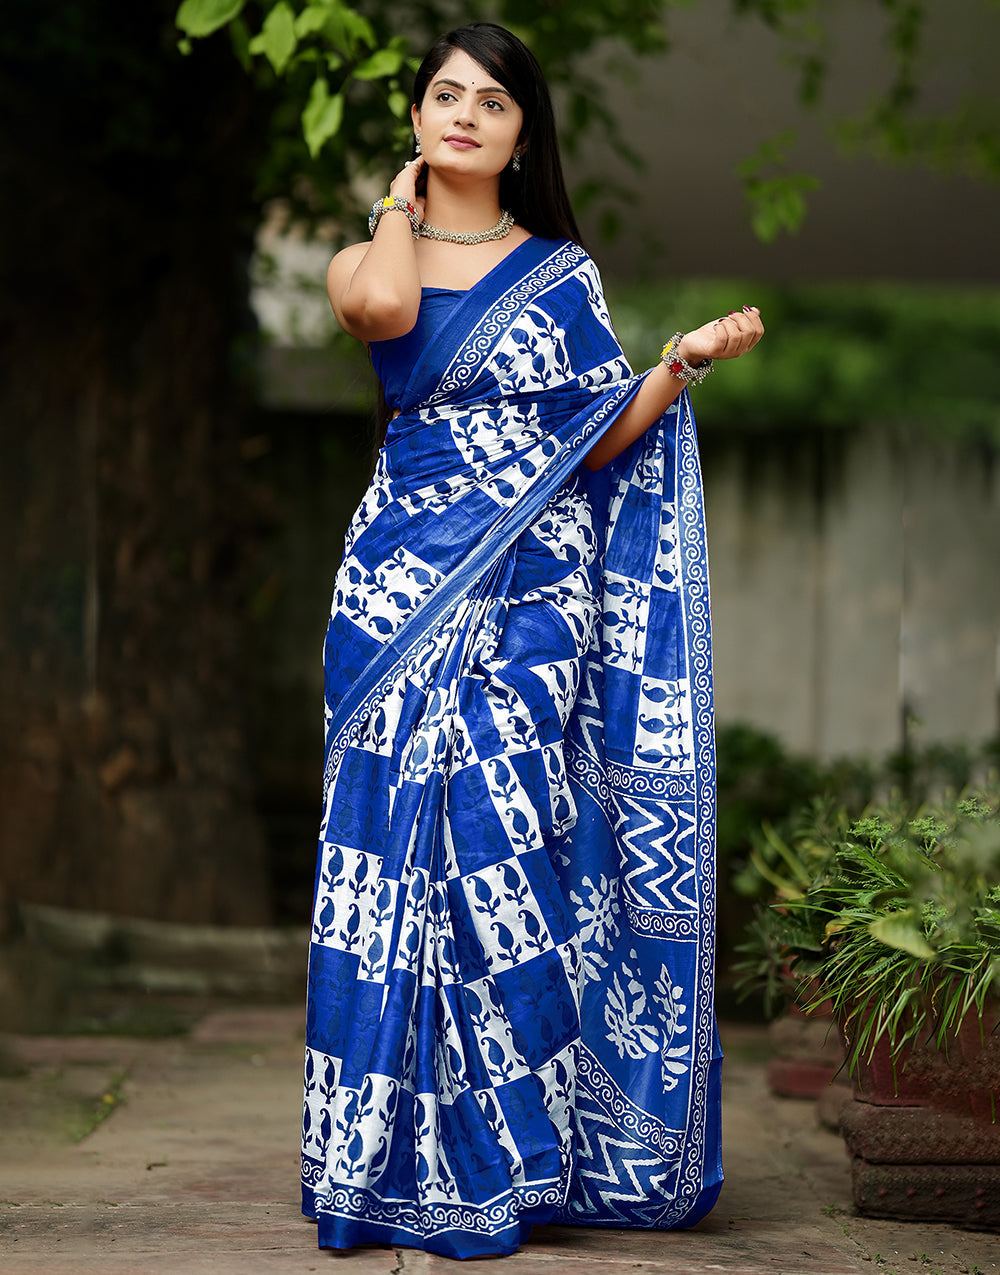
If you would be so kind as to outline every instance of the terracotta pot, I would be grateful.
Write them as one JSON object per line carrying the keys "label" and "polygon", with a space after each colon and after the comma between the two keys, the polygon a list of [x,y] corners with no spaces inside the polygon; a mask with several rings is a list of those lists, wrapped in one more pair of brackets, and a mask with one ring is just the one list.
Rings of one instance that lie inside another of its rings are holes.
{"label": "terracotta pot", "polygon": [[776,1096],[814,1099],[827,1090],[843,1064],[844,1057],[841,1039],[833,1016],[818,1009],[809,1015],[793,1005],[769,1025],[768,1038],[775,1055],[768,1062],[766,1076],[769,1088]]}
{"label": "terracotta pot", "polygon": [[859,1101],[879,1106],[919,1106],[988,1121],[1000,1120],[1000,1006],[992,1003],[981,1021],[974,1013],[967,1016],[942,1051],[936,1048],[933,1039],[903,1048],[894,1058],[888,1041],[882,1038],[869,1059],[862,1059],[855,1065],[852,1077],[856,1097]]}

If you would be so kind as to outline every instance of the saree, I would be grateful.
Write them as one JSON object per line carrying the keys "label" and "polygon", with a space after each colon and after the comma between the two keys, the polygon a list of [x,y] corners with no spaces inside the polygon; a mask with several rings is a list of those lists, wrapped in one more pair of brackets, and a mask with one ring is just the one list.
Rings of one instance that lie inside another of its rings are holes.
{"label": "saree", "polygon": [[708,580],[702,492],[693,418],[686,392],[640,440],[595,474],[580,461],[639,389],[611,326],[596,266],[575,242],[528,238],[469,292],[425,291],[415,332],[372,351],[396,411],[371,484],[347,532],[326,638],[324,798],[310,948],[302,1151],[302,1210],[318,1221],[320,1247],[397,1243],[456,1257],[512,1253],[538,1222],[661,1228],[692,1225],[713,1206],[720,1187],[720,1054],[714,1016],[714,745]]}

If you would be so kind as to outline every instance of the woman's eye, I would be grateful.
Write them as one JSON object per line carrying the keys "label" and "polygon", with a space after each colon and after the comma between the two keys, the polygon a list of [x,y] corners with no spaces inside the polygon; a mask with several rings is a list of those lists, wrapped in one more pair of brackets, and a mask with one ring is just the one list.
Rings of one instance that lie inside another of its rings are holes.
{"label": "woman's eye", "polygon": [[491,99],[483,103],[492,110],[494,109],[502,111],[504,108],[502,103],[496,100]]}
{"label": "woman's eye", "polygon": [[437,96],[437,101],[442,102],[449,100],[454,100],[453,95],[447,91],[442,91]]}

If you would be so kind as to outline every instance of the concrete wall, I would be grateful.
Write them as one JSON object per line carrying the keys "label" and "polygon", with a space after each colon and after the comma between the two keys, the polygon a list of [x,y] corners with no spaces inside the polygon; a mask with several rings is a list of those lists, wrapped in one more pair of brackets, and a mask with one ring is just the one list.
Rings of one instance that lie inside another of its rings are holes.
{"label": "concrete wall", "polygon": [[905,718],[915,742],[982,741],[999,729],[997,664],[1000,629],[1000,473],[996,460],[970,447],[946,446],[923,438],[870,428],[849,433],[808,430],[752,436],[714,431],[703,440],[711,558],[718,714],[721,721],[746,720],[776,733],[791,747],[824,756],[883,752],[899,747]]}
{"label": "concrete wall", "polygon": [[[640,176],[594,135],[568,165],[571,185],[587,177],[630,186],[636,195],[624,210],[626,230],[614,244],[601,244],[594,218],[583,216],[584,231],[608,278],[743,274],[762,279],[896,279],[996,282],[1000,277],[1000,255],[991,247],[1000,215],[1000,185],[844,152],[831,137],[831,121],[862,112],[886,79],[888,65],[884,45],[888,15],[876,4],[823,3],[821,9],[830,31],[831,70],[822,111],[806,113],[797,102],[797,77],[778,38],[758,19],[735,20],[731,0],[703,0],[669,9],[667,54],[630,61],[625,82],[595,56],[592,68],[631,146],[646,164]],[[1000,8],[980,0],[941,0],[928,6],[930,19],[920,64],[917,114],[949,110],[969,96],[996,107],[996,64],[1000,49]],[[753,236],[736,168],[765,140],[791,128],[798,133],[789,168],[817,175],[823,186],[809,197],[809,212],[800,233],[764,245]]]}
{"label": "concrete wall", "polygon": [[[983,741],[999,730],[997,660],[1000,622],[1000,462],[973,449],[872,427],[827,431],[807,424],[797,429],[761,431],[705,429],[701,437],[708,517],[719,722],[745,721],[775,733],[788,747],[828,758],[846,754],[879,756],[900,746],[905,715],[912,743]],[[259,480],[271,486],[282,514],[261,564],[263,590],[271,599],[254,632],[258,673],[251,706],[258,771],[268,790],[310,794],[320,745],[322,677],[319,654],[343,532],[368,475],[363,422],[349,416],[264,413],[260,419],[261,437],[270,442],[257,463]]]}

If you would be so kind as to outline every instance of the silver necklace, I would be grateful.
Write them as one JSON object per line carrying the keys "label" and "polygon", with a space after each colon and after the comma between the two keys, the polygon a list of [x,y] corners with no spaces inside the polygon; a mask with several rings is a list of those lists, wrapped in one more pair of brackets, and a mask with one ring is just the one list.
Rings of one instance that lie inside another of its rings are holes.
{"label": "silver necklace", "polygon": [[503,211],[498,223],[489,229],[481,232],[453,232],[441,229],[426,222],[420,223],[418,232],[421,237],[447,242],[466,245],[474,245],[493,240],[503,239],[509,233],[514,224],[514,216],[508,211]]}

